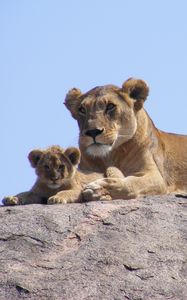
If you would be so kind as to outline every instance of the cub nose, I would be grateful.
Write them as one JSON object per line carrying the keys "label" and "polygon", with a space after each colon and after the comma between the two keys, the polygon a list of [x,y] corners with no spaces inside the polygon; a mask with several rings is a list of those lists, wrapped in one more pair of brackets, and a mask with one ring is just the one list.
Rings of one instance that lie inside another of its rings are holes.
{"label": "cub nose", "polygon": [[87,130],[85,133],[86,135],[91,137],[94,138],[98,135],[101,134],[104,130],[105,129],[99,130],[101,129],[90,129],[92,130]]}
{"label": "cub nose", "polygon": [[56,181],[59,179],[59,175],[55,175],[51,177],[51,180],[55,182]]}

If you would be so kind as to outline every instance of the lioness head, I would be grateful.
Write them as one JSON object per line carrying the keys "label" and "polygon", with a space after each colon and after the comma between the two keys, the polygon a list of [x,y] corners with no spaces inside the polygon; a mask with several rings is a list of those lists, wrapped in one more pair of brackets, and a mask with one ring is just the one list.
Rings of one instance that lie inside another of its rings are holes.
{"label": "lioness head", "polygon": [[79,163],[80,157],[80,153],[79,149],[73,147],[68,149],[64,150],[58,146],[53,146],[43,150],[37,150],[39,149],[34,150],[29,153],[28,158],[33,168],[35,168],[36,173],[41,182],[45,184],[50,188],[55,189],[59,188],[63,184],[64,180],[69,179],[73,177],[76,169],[76,165]]}
{"label": "lioness head", "polygon": [[97,87],[84,94],[82,94],[80,90],[74,88],[68,92],[65,101],[65,105],[70,111],[72,115],[78,122],[80,132],[79,141],[80,147],[86,149],[87,154],[94,156],[104,156],[119,145],[131,139],[135,133],[137,128],[137,121],[136,116],[138,111],[142,108],[143,104],[149,93],[149,89],[146,83],[142,80],[132,79],[132,78],[123,83],[122,88],[111,85]]}

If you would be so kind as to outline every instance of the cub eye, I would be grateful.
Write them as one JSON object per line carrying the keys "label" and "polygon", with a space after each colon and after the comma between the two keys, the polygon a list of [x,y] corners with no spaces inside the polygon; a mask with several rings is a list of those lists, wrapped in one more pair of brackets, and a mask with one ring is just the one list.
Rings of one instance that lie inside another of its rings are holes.
{"label": "cub eye", "polygon": [[47,170],[49,170],[50,169],[48,165],[44,165],[44,169]]}
{"label": "cub eye", "polygon": [[80,114],[85,115],[86,113],[86,111],[84,107],[82,106],[80,106],[78,110]]}
{"label": "cub eye", "polygon": [[60,171],[64,171],[65,169],[65,165],[60,165],[59,168]]}
{"label": "cub eye", "polygon": [[115,110],[116,106],[115,104],[111,103],[109,103],[106,107],[106,112],[110,112],[114,110]]}

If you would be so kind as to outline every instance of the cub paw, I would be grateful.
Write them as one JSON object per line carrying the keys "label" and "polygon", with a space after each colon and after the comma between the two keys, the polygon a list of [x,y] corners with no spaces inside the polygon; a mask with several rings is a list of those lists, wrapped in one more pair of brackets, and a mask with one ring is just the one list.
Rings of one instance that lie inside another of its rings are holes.
{"label": "cub paw", "polygon": [[14,205],[18,205],[19,203],[19,198],[15,196],[8,196],[4,198],[3,199],[2,201],[5,206]]}

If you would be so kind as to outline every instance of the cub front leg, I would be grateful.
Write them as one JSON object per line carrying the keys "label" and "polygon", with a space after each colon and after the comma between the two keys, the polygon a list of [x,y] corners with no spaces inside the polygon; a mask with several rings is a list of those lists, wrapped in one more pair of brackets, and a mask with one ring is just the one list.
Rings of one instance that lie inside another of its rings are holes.
{"label": "cub front leg", "polygon": [[2,203],[6,206],[15,205],[19,205],[20,203],[19,198],[16,196],[7,196],[2,199]]}
{"label": "cub front leg", "polygon": [[8,196],[4,197],[2,201],[5,206],[16,205],[34,204],[43,204],[44,202],[42,198],[38,195],[30,191],[28,192],[24,192],[19,194],[15,196]]}
{"label": "cub front leg", "polygon": [[82,191],[76,190],[66,190],[59,192],[55,195],[48,198],[47,204],[61,204],[72,203],[81,202],[80,196],[81,192]]}

